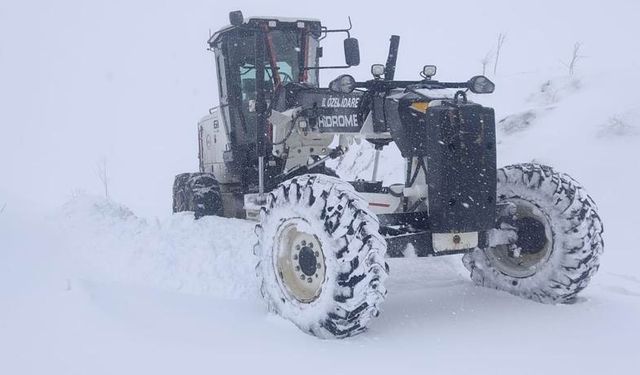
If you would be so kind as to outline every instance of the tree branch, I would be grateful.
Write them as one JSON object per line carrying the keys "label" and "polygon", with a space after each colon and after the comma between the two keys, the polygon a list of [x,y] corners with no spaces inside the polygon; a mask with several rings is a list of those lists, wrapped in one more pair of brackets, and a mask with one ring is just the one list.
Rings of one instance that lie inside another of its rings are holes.
{"label": "tree branch", "polygon": [[496,74],[501,50],[507,35],[506,33],[499,33],[498,35],[496,51],[494,67],[493,73]]}
{"label": "tree branch", "polygon": [[107,170],[107,162],[106,158],[102,158],[97,164],[96,169],[96,173],[103,186],[105,197],[108,201],[110,199],[109,194],[108,184],[109,182]]}

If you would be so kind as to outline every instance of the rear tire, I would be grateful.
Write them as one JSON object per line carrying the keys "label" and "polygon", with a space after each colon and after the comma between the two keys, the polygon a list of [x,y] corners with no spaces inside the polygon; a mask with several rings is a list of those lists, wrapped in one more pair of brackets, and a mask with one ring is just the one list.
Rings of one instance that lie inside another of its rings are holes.
{"label": "rear tire", "polygon": [[364,331],[373,317],[378,315],[380,306],[386,295],[384,284],[388,270],[385,260],[386,242],[380,235],[377,217],[368,210],[367,202],[348,184],[338,179],[321,175],[304,175],[284,182],[268,195],[267,206],[261,211],[261,223],[255,227],[258,241],[253,250],[259,259],[256,269],[261,287],[261,293],[271,310],[291,321],[303,331],[321,338],[342,338],[355,335]]}
{"label": "rear tire", "polygon": [[464,264],[471,273],[471,278],[476,284],[505,291],[515,295],[545,303],[571,303],[578,293],[586,287],[599,268],[599,258],[603,251],[603,227],[594,202],[582,187],[568,175],[555,172],[552,168],[536,164],[519,164],[502,168],[498,172],[498,202],[508,202],[514,206],[515,212],[513,223],[518,235],[518,240],[515,244],[475,250],[463,257]]}
{"label": "rear tire", "polygon": [[219,185],[213,174],[207,173],[185,173],[176,175],[173,188],[173,213],[189,211],[193,212],[196,219],[205,216],[211,216],[215,215],[220,216],[223,214],[223,208],[221,195]]}

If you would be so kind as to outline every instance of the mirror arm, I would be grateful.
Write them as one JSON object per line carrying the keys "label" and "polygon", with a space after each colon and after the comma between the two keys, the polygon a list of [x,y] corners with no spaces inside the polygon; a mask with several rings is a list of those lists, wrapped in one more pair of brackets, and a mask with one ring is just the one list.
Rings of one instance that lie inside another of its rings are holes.
{"label": "mirror arm", "polygon": [[322,32],[324,35],[318,40],[320,41],[327,37],[328,32],[329,33],[346,33],[348,38],[351,38],[350,33],[351,30],[353,26],[352,23],[350,16],[348,16],[349,27],[345,29],[327,29],[326,27],[322,27]]}

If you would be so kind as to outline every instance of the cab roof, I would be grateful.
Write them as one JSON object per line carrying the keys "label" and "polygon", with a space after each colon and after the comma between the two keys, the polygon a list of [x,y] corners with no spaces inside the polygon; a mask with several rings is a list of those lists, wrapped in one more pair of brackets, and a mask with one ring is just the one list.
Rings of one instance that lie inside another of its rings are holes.
{"label": "cab roof", "polygon": [[223,27],[214,33],[208,40],[208,44],[212,44],[223,34],[229,31],[236,29],[240,27],[249,26],[256,26],[260,23],[267,21],[274,21],[278,24],[282,23],[283,24],[291,25],[299,23],[310,24],[314,24],[319,30],[321,27],[321,21],[317,19],[309,18],[282,17],[276,16],[253,16],[248,18],[247,18],[241,26],[237,26],[229,25]]}

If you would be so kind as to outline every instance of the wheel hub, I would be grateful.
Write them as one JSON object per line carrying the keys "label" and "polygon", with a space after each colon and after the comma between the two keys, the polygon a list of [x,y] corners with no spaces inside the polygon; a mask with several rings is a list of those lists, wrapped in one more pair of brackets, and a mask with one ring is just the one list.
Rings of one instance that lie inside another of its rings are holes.
{"label": "wheel hub", "polygon": [[536,254],[543,250],[547,242],[544,224],[538,220],[530,217],[516,219],[515,225],[517,232],[518,238],[515,245],[522,250],[520,251],[527,254]]}
{"label": "wheel hub", "polygon": [[321,291],[325,278],[325,258],[318,238],[314,235],[309,233],[308,224],[302,218],[288,219],[281,225],[276,238],[277,253],[275,259],[275,265],[279,282],[284,291],[299,302],[309,303],[317,299]]}
{"label": "wheel hub", "polygon": [[316,273],[317,269],[317,257],[314,253],[313,247],[305,246],[300,249],[298,257],[299,262],[299,266],[303,274],[307,276],[312,276]]}
{"label": "wheel hub", "polygon": [[510,245],[501,245],[487,249],[487,255],[496,268],[506,275],[517,278],[526,278],[534,275],[537,271],[550,257],[553,246],[553,234],[549,220],[539,207],[533,203],[519,198],[513,198],[508,201],[516,206],[515,219],[512,224],[517,232],[517,241]]}

